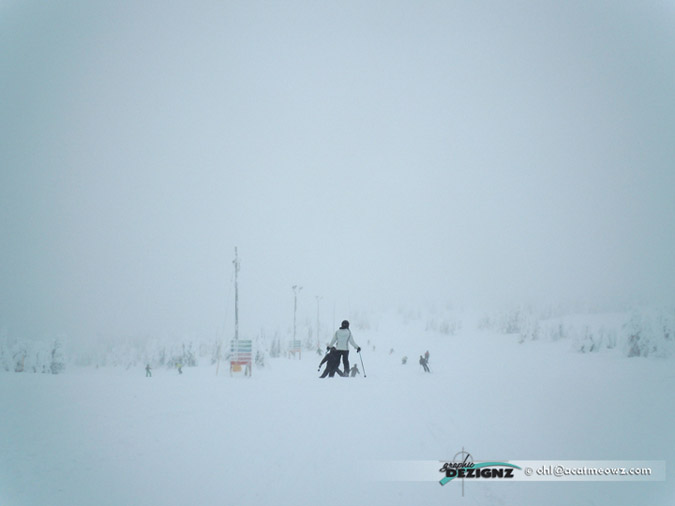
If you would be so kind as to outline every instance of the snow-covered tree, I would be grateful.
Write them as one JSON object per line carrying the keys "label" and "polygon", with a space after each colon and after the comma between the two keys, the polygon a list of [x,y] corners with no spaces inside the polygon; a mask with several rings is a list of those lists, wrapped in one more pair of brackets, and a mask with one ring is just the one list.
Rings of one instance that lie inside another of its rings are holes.
{"label": "snow-covered tree", "polygon": [[55,339],[52,346],[51,353],[51,357],[49,369],[52,374],[59,374],[65,370],[65,359],[61,344],[59,339]]}
{"label": "snow-covered tree", "polygon": [[672,355],[675,344],[672,331],[674,324],[673,311],[643,311],[634,311],[630,318],[623,326],[623,332],[625,353],[629,357],[647,357],[651,356],[664,357]]}

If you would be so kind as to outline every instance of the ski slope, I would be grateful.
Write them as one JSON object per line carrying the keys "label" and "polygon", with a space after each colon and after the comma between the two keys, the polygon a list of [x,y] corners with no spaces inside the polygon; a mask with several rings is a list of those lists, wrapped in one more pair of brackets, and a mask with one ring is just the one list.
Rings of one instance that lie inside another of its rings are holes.
{"label": "ski slope", "polygon": [[[398,321],[366,331],[354,328],[354,337],[361,346],[367,377],[318,379],[319,355],[304,353],[301,360],[273,359],[250,378],[216,375],[214,366],[186,368],[181,376],[174,370],[156,369],[148,379],[143,369],[71,368],[62,375],[0,373],[0,504],[4,506],[55,505],[287,505],[500,504],[675,505],[674,482],[667,466],[667,481],[591,483],[464,482],[464,498],[460,482],[439,486],[440,473],[426,481],[399,481],[365,472],[364,464],[376,460],[393,461],[448,460],[463,447],[479,460],[665,460],[668,466],[675,462],[672,394],[675,384],[672,360],[626,358],[617,353],[583,354],[571,352],[569,341],[518,343],[516,337],[464,329],[453,337],[424,331],[419,324]],[[429,349],[431,374],[424,374],[416,360]],[[403,354],[409,357],[407,365],[400,364]],[[354,351],[349,358],[361,365]]]}

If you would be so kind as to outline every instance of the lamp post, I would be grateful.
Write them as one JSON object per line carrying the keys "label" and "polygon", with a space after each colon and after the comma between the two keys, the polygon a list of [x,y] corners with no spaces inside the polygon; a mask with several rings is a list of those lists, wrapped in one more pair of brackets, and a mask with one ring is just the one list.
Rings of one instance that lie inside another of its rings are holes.
{"label": "lamp post", "polygon": [[315,296],[317,303],[317,322],[316,326],[317,338],[317,349],[321,349],[320,342],[320,300],[323,298],[320,296]]}
{"label": "lamp post", "polygon": [[303,287],[297,285],[293,285],[292,287],[294,294],[294,307],[293,328],[293,339],[295,342],[296,338],[296,327],[297,305],[297,294],[301,291]]}

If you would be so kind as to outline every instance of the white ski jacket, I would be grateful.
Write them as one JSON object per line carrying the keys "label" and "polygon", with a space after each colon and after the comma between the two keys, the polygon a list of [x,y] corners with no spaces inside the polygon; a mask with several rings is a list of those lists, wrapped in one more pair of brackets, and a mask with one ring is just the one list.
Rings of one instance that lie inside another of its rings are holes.
{"label": "white ski jacket", "polygon": [[360,348],[355,342],[351,333],[350,329],[338,329],[335,333],[329,345],[329,347],[335,346],[337,350],[349,350],[349,343],[355,348]]}

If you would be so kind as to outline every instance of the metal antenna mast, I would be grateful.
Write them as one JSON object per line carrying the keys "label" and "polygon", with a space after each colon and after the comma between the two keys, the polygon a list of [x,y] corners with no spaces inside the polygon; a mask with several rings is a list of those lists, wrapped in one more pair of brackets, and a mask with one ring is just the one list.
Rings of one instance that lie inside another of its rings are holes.
{"label": "metal antenna mast", "polygon": [[235,284],[235,313],[234,317],[235,321],[235,327],[234,340],[238,341],[239,322],[238,319],[238,273],[240,269],[240,263],[238,258],[238,254],[237,247],[235,247],[235,258],[233,261],[234,266]]}

